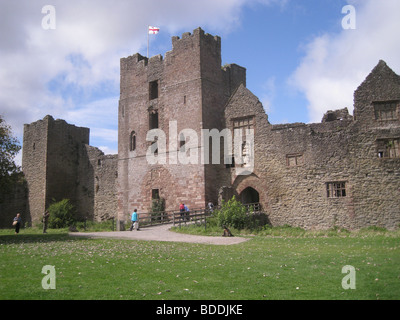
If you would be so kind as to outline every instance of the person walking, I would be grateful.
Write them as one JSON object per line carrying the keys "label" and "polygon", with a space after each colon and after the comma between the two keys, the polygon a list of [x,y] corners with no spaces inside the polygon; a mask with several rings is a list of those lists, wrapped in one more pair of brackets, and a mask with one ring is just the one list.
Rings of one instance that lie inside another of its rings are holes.
{"label": "person walking", "polygon": [[16,217],[14,217],[13,221],[13,225],[15,228],[15,234],[18,234],[19,232],[20,226],[22,222],[22,220],[20,214],[21,213],[17,213]]}
{"label": "person walking", "polygon": [[185,210],[185,206],[181,201],[179,208],[180,212],[180,217],[182,222],[184,220]]}
{"label": "person walking", "polygon": [[47,233],[48,222],[50,214],[48,210],[46,210],[43,215],[43,232],[44,234]]}
{"label": "person walking", "polygon": [[187,205],[184,204],[184,208],[186,219],[186,221],[189,221],[190,220],[189,215],[190,217],[190,211]]}
{"label": "person walking", "polygon": [[132,231],[134,227],[138,232],[139,228],[139,217],[137,211],[137,209],[134,209],[134,213],[133,211],[131,218],[132,224],[130,228],[130,231]]}

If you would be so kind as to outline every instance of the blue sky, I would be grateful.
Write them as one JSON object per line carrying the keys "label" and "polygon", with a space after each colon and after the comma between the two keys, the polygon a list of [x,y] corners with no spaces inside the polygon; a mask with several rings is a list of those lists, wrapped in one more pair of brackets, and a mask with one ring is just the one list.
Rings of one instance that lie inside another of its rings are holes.
{"label": "blue sky", "polygon": [[[400,74],[400,18],[400,1],[396,0],[216,0],[191,1],[177,0],[95,1],[30,0],[0,1],[0,113],[11,126],[16,136],[22,142],[23,124],[41,119],[48,114],[73,124],[91,128],[90,144],[110,153],[117,153],[117,126],[119,90],[119,59],[139,52],[146,56],[147,46],[147,24],[160,27],[160,34],[150,36],[150,55],[163,54],[171,49],[171,37],[192,31],[199,26],[208,33],[221,36],[222,42],[222,64],[235,63],[247,68],[247,86],[262,102],[271,123],[302,122],[319,122],[326,111],[346,107],[353,113],[353,92],[381,58],[396,72]],[[347,30],[342,27],[342,21],[347,15],[342,13],[342,7],[351,4],[355,10],[356,23],[354,29]],[[44,30],[42,20],[48,16],[41,11],[45,3],[55,8],[55,30]]]}

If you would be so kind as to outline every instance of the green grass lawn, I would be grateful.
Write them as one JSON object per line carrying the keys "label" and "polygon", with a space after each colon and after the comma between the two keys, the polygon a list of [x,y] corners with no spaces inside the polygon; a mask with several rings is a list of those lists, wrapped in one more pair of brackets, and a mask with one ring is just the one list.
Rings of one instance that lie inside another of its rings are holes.
{"label": "green grass lawn", "polygon": [[[287,236],[284,232],[277,236],[256,235],[249,241],[238,245],[218,246],[180,243],[101,239],[87,239],[70,237],[65,233],[53,230],[44,235],[29,229],[23,229],[19,235],[14,235],[12,230],[0,230],[0,299],[72,299],[198,300],[209,299],[213,300],[332,299],[340,300],[351,299],[400,299],[400,237],[398,232],[376,232],[334,235],[304,233],[298,236]],[[50,264],[56,269],[56,290],[46,290],[42,288],[42,267]],[[354,266],[356,273],[356,289],[342,289],[342,280],[346,275],[341,272],[344,265]]]}

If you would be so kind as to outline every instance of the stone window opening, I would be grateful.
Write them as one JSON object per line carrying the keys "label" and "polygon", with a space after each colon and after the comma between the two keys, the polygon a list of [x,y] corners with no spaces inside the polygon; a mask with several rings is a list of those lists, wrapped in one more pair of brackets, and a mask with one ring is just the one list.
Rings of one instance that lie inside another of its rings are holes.
{"label": "stone window opening", "polygon": [[293,167],[300,166],[304,164],[303,155],[303,154],[298,153],[300,154],[290,154],[286,155],[286,165],[289,167]]}
{"label": "stone window opening", "polygon": [[149,100],[153,100],[158,98],[159,94],[159,88],[158,90],[159,85],[158,84],[158,80],[154,81],[151,81],[149,84]]}
{"label": "stone window opening", "polygon": [[328,182],[326,185],[327,197],[330,198],[339,198],[346,197],[346,182]]}
{"label": "stone window opening", "polygon": [[237,118],[232,120],[233,125],[233,129],[254,129],[254,118],[253,116],[249,116],[251,117]]}
{"label": "stone window opening", "polygon": [[185,146],[186,142],[186,138],[184,134],[182,133],[180,133],[179,142],[179,151],[183,153],[186,152],[186,148]]}
{"label": "stone window opening", "polygon": [[149,130],[155,129],[159,128],[159,117],[158,110],[151,110],[149,113]]}
{"label": "stone window opening", "polygon": [[388,102],[377,102],[373,103],[374,106],[375,120],[380,121],[385,121],[398,120],[397,108],[399,103],[398,101],[390,101]]}
{"label": "stone window opening", "polygon": [[135,151],[136,149],[136,132],[134,131],[132,131],[130,137],[130,151]]}
{"label": "stone window opening", "polygon": [[158,189],[152,189],[152,200],[159,200],[160,198],[160,190]]}
{"label": "stone window opening", "polygon": [[397,139],[383,139],[377,140],[377,154],[378,158],[384,158],[388,159],[393,158],[400,158],[400,138],[395,138]]}

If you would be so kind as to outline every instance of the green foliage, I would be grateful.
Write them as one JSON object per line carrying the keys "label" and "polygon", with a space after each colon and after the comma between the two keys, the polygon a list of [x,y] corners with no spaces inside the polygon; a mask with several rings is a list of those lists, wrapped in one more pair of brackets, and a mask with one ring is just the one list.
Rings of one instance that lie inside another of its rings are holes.
{"label": "green foliage", "polygon": [[161,220],[161,216],[162,216],[165,209],[165,199],[163,198],[159,198],[157,199],[153,199],[152,202],[152,206],[151,211],[152,221],[157,221]]}
{"label": "green foliage", "polygon": [[152,207],[151,209],[152,213],[159,213],[164,211],[165,209],[165,200],[164,198],[160,198],[158,199],[153,199],[152,202]]}
{"label": "green foliage", "polygon": [[54,229],[70,227],[75,224],[76,220],[76,211],[73,205],[71,204],[69,199],[63,199],[62,201],[51,204],[48,209],[50,214],[49,221],[49,228],[56,228]]}
{"label": "green foliage", "polygon": [[245,206],[241,202],[237,201],[235,197],[233,197],[227,202],[223,201],[220,209],[216,211],[217,218],[218,224],[221,228],[225,226],[230,227],[237,229],[243,229],[249,226],[250,222],[249,215],[247,214],[247,210]]}
{"label": "green foliage", "polygon": [[20,179],[21,175],[20,168],[15,164],[14,159],[16,155],[17,155],[21,148],[17,139],[12,136],[11,127],[5,123],[5,122],[0,115],[0,193],[7,193],[11,191],[11,186]]}

